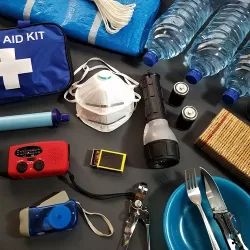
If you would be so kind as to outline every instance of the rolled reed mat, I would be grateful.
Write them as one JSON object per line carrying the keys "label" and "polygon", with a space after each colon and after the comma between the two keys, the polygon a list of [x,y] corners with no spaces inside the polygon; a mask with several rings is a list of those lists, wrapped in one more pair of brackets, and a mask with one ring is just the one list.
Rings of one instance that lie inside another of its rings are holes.
{"label": "rolled reed mat", "polygon": [[240,120],[228,111],[223,109],[213,120],[208,127],[195,142],[195,145],[199,147],[203,151],[219,163],[228,170],[234,174],[242,180],[246,185],[250,186],[250,126],[249,126]]}

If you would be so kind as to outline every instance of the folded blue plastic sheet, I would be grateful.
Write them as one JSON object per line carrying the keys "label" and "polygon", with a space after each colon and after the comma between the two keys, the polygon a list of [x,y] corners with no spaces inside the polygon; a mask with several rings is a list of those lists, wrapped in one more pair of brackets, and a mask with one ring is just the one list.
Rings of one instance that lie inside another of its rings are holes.
{"label": "folded blue plastic sheet", "polygon": [[143,51],[149,31],[154,21],[160,4],[160,0],[118,0],[123,4],[136,3],[136,7],[132,18],[129,24],[116,34],[111,34],[107,33],[96,6],[91,0],[0,0],[0,14],[9,17],[20,20],[25,19],[29,19],[32,23],[43,22],[54,22],[62,26],[67,35],[79,40],[86,42],[105,48],[126,54],[133,55],[138,55]]}

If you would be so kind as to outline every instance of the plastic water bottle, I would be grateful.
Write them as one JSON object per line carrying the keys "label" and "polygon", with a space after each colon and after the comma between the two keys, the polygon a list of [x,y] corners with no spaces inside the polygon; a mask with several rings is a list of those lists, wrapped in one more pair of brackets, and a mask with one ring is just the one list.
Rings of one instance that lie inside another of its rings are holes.
{"label": "plastic water bottle", "polygon": [[192,84],[196,84],[198,82],[204,77],[214,75],[226,67],[227,65],[232,59],[237,49],[250,30],[250,0],[229,0],[223,5],[206,28],[204,30],[196,39],[188,53],[187,58],[187,63],[190,69],[186,77],[187,81]]}
{"label": "plastic water bottle", "polygon": [[229,104],[233,104],[241,97],[245,97],[250,96],[250,40],[239,53],[237,53],[232,62],[224,71],[223,74],[223,78],[224,86],[226,89],[222,97],[222,98],[224,102]]}
{"label": "plastic water bottle", "polygon": [[145,54],[143,59],[145,64],[151,67],[156,64],[158,60],[167,59],[173,58],[183,51],[200,28],[219,5],[217,0],[176,0],[164,14],[158,19],[157,19],[152,28],[147,42],[147,46],[148,52]]}

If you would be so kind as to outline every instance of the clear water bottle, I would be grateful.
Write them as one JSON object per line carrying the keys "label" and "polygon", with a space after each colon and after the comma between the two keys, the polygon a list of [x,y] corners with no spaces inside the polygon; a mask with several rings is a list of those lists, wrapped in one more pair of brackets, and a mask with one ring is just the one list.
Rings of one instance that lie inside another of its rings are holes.
{"label": "clear water bottle", "polygon": [[198,82],[204,77],[214,75],[226,67],[227,65],[232,59],[237,49],[250,30],[250,0],[228,0],[221,8],[209,24],[204,30],[196,39],[190,50],[188,52],[187,58],[187,63],[190,69],[186,77],[187,81],[192,84],[196,84]]}
{"label": "clear water bottle", "polygon": [[152,28],[147,42],[147,46],[148,52],[145,54],[143,59],[145,64],[151,67],[159,61],[157,60],[168,59],[173,58],[183,51],[200,28],[219,5],[220,0],[176,0],[164,14],[158,19],[157,19]]}
{"label": "clear water bottle", "polygon": [[231,64],[224,70],[223,75],[223,80],[225,89],[226,89],[222,97],[222,98],[224,102],[229,104],[233,104],[241,97],[245,97],[250,96],[250,41],[249,41],[240,52],[236,54]]}

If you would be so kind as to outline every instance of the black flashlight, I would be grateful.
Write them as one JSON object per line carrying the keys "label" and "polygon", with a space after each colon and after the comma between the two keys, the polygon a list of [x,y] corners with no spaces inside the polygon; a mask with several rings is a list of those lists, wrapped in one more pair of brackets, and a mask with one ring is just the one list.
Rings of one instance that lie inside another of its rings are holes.
{"label": "black flashlight", "polygon": [[178,142],[173,132],[169,127],[164,106],[164,100],[160,83],[160,75],[156,73],[148,73],[143,75],[141,79],[141,87],[143,92],[143,96],[145,104],[145,116],[147,123],[144,130],[144,134],[143,138],[145,155],[148,163],[151,168],[163,168],[170,167],[175,165],[179,163],[180,158]]}

